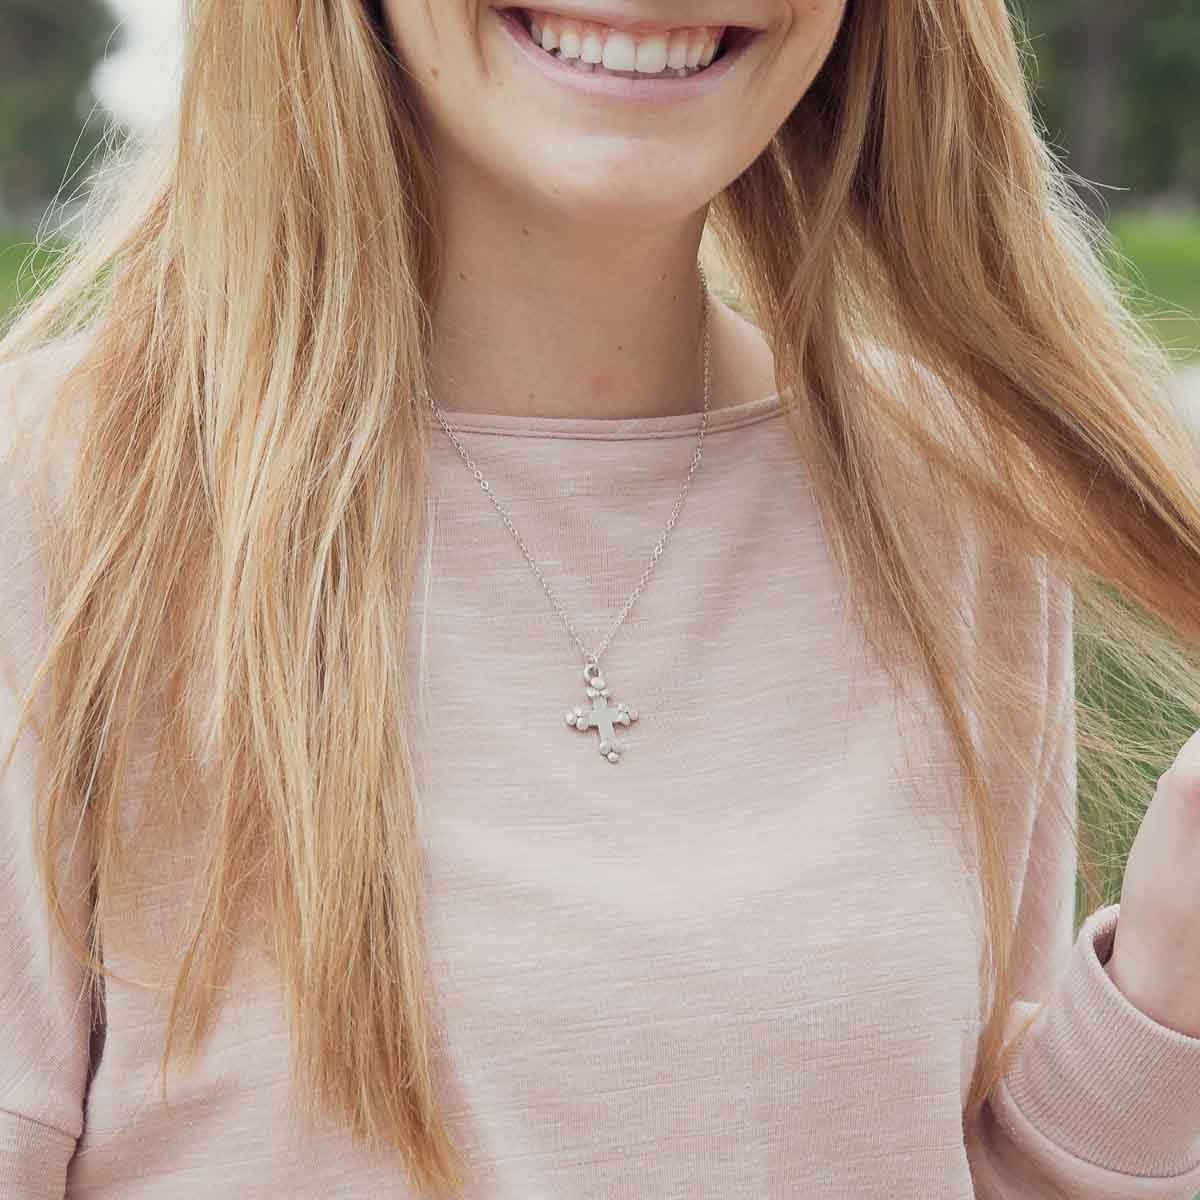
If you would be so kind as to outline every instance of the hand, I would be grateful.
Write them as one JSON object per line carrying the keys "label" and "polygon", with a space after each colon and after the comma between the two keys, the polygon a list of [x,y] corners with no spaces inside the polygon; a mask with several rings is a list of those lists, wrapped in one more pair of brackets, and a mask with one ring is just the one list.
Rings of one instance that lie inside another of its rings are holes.
{"label": "hand", "polygon": [[1112,953],[1104,968],[1121,992],[1151,1019],[1188,1036],[1200,1039],[1200,733],[1199,729],[1186,741],[1169,770],[1161,777],[1128,856],[1120,898],[1121,905]]}

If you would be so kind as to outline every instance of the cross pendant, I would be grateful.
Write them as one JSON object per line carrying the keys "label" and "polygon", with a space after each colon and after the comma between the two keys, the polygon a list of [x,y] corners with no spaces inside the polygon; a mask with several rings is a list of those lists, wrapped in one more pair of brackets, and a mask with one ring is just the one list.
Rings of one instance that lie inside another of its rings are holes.
{"label": "cross pendant", "polygon": [[566,724],[580,730],[596,728],[600,731],[599,751],[610,762],[618,762],[624,743],[614,733],[614,724],[618,723],[627,726],[638,717],[637,711],[624,703],[617,703],[613,708],[608,705],[609,689],[600,673],[598,663],[589,661],[583,670],[587,694],[592,703],[590,710],[581,705],[577,705],[566,713]]}

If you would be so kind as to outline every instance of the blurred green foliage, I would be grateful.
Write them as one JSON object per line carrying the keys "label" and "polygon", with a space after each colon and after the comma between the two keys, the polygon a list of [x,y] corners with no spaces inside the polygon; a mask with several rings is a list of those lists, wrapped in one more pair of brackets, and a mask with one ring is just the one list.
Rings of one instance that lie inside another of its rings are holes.
{"label": "blurred green foliage", "polygon": [[[38,279],[49,268],[52,249],[34,250],[32,231],[25,230],[0,230],[0,329],[3,324],[5,313],[20,298],[26,298],[37,290]],[[57,239],[50,238],[50,248],[57,244]]]}
{"label": "blurred green foliage", "polygon": [[88,117],[94,103],[88,85],[91,69],[103,57],[114,23],[108,10],[94,0],[0,0],[0,212],[28,219],[31,212],[44,206],[65,183],[68,170],[76,170],[95,146],[102,133],[103,115]]}
{"label": "blurred green foliage", "polygon": [[1035,87],[1035,101],[1049,141],[1058,148],[1067,165],[1101,188],[1103,203],[1114,211],[1167,192],[1200,205],[1200,5],[1194,0],[1155,0],[1150,6],[1135,0],[1010,0],[1010,7],[1027,35],[1024,45],[1026,70]]}

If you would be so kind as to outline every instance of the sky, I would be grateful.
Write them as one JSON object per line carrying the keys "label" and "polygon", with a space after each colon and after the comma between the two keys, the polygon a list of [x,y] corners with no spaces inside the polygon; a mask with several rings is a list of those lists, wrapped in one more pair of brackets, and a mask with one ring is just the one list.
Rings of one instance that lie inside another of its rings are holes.
{"label": "sky", "polygon": [[180,62],[180,0],[103,0],[113,15],[115,34],[111,40],[109,53],[97,66],[92,77],[92,86],[97,98],[121,123],[138,130],[147,130],[171,110],[177,92]]}

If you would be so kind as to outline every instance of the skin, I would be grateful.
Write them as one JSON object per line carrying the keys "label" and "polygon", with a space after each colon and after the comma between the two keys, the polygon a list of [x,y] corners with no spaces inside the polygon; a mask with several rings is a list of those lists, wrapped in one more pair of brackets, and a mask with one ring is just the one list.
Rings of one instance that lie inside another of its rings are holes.
{"label": "skin", "polygon": [[[826,60],[843,18],[844,0],[675,0],[577,0],[589,12],[675,24],[745,24],[765,30],[717,90],[688,102],[660,108],[622,105],[559,85],[522,61],[493,8],[482,0],[478,54],[466,3],[383,0],[384,13],[393,46],[406,71],[438,164],[447,242],[447,271],[435,307],[434,397],[447,412],[622,418],[697,412],[702,408],[701,295],[696,265],[708,204],[762,152]],[[710,406],[713,410],[776,390],[771,354],[757,328],[712,296]]]}
{"label": "skin", "polygon": [[1200,907],[1200,883],[1195,865],[1200,861],[1200,733],[1198,729],[1181,748],[1171,768],[1161,777],[1129,853],[1122,882],[1120,911],[1111,955],[1104,969],[1125,997],[1154,1020],[1192,1038],[1200,1038],[1200,935],[1196,926]]}

